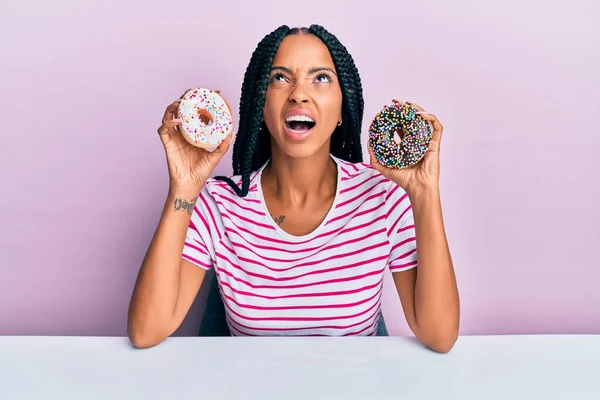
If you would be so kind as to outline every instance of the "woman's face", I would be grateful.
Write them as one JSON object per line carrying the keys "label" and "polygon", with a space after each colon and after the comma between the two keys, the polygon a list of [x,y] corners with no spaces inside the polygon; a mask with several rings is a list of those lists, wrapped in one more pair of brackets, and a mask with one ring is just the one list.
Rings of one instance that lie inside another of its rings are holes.
{"label": "woman's face", "polygon": [[289,35],[282,41],[274,58],[269,80],[264,111],[264,121],[272,137],[282,152],[292,157],[301,158],[310,156],[326,145],[329,153],[329,139],[341,118],[342,104],[342,94],[332,59],[328,49],[316,36],[304,34]]}

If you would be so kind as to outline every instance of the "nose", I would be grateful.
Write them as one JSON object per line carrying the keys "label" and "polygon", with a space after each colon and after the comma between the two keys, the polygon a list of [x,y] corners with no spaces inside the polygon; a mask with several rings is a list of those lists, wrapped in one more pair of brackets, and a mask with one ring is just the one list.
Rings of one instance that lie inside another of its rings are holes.
{"label": "nose", "polygon": [[309,99],[303,84],[301,85],[296,84],[292,90],[289,96],[289,101],[293,103],[299,104],[308,103]]}

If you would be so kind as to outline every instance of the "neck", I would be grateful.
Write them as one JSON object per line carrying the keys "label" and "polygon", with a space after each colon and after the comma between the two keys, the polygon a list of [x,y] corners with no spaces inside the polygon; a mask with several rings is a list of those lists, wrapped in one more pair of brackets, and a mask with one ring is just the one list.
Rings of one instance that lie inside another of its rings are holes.
{"label": "neck", "polygon": [[[270,162],[263,171],[262,178],[262,186],[268,186],[273,194],[283,203],[293,206],[301,206],[311,199],[318,197],[329,197],[335,195],[337,184],[337,164],[330,156],[328,151],[320,151],[308,158],[293,158],[274,148]],[[328,145],[323,147],[328,150]]]}

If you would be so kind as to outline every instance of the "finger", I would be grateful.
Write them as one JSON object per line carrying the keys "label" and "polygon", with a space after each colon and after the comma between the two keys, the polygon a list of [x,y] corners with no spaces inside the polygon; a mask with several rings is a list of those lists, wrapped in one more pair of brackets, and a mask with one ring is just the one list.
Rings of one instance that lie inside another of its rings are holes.
{"label": "finger", "polygon": [[372,164],[377,161],[375,157],[370,143],[369,143],[367,147],[368,147],[368,151],[370,158],[370,163]]}
{"label": "finger", "polygon": [[411,102],[406,103],[412,106],[419,111],[415,112],[422,118],[426,120],[430,123],[433,132],[432,135],[432,140],[439,143],[441,140],[441,136],[443,128],[436,116],[426,111],[419,105]]}
{"label": "finger", "polygon": [[429,113],[425,113],[420,115],[421,117],[431,123],[433,128],[432,141],[439,143],[441,142],[441,138],[443,130],[443,126],[435,115]]}
{"label": "finger", "polygon": [[172,118],[174,118],[178,108],[185,95],[192,89],[187,89],[181,96],[167,107],[165,113],[163,117],[163,125],[166,121],[174,119]]}
{"label": "finger", "polygon": [[422,107],[417,104],[407,101],[406,104],[407,104],[418,110],[417,113],[421,113],[426,111],[422,108]]}
{"label": "finger", "polygon": [[394,106],[401,106],[405,103],[402,100],[394,99],[393,98],[392,102]]}
{"label": "finger", "polygon": [[180,130],[180,126],[182,126],[183,120],[184,119],[178,118],[173,118],[171,121],[172,124],[173,122],[173,128],[175,131],[179,131]]}
{"label": "finger", "polygon": [[159,135],[167,135],[174,134],[178,129],[179,125],[181,125],[182,121],[183,120],[177,119],[173,119],[168,121],[167,121],[160,126],[158,130]]}
{"label": "finger", "polygon": [[[405,102],[409,105],[417,110],[415,113],[423,117],[424,114],[430,114],[424,110],[421,106],[415,103],[409,102]],[[433,131],[435,130],[434,127],[430,121],[428,121]]]}
{"label": "finger", "polygon": [[233,133],[231,133],[224,139],[214,151],[213,153],[219,154],[223,154],[227,152],[231,143],[232,143],[233,139]]}
{"label": "finger", "polygon": [[162,123],[163,124],[173,119],[174,118],[178,108],[181,101],[181,99],[177,99],[167,107],[163,116]]}
{"label": "finger", "polygon": [[[176,104],[176,108],[175,109],[172,113],[172,117],[174,120],[177,115],[178,108],[181,103],[186,95],[192,88],[188,88],[180,97],[179,99],[174,102]],[[174,126],[174,129],[178,131],[179,129],[179,125]]]}
{"label": "finger", "polygon": [[368,150],[370,158],[370,163],[373,168],[382,173],[383,173],[383,167],[379,162],[375,156],[372,148],[370,144],[370,142],[368,146]]}
{"label": "finger", "polygon": [[180,97],[179,99],[181,99],[179,100],[183,99],[186,94],[191,90],[193,90],[193,88],[188,88]]}

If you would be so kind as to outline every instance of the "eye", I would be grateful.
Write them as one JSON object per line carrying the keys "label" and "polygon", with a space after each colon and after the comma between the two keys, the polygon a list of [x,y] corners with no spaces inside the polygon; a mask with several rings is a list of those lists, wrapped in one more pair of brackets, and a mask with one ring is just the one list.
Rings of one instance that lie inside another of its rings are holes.
{"label": "eye", "polygon": [[270,82],[284,82],[286,81],[286,77],[282,74],[280,73],[276,73],[270,78]]}
{"label": "eye", "polygon": [[316,78],[316,81],[320,83],[327,83],[332,81],[332,79],[328,74],[324,73],[320,73]]}

